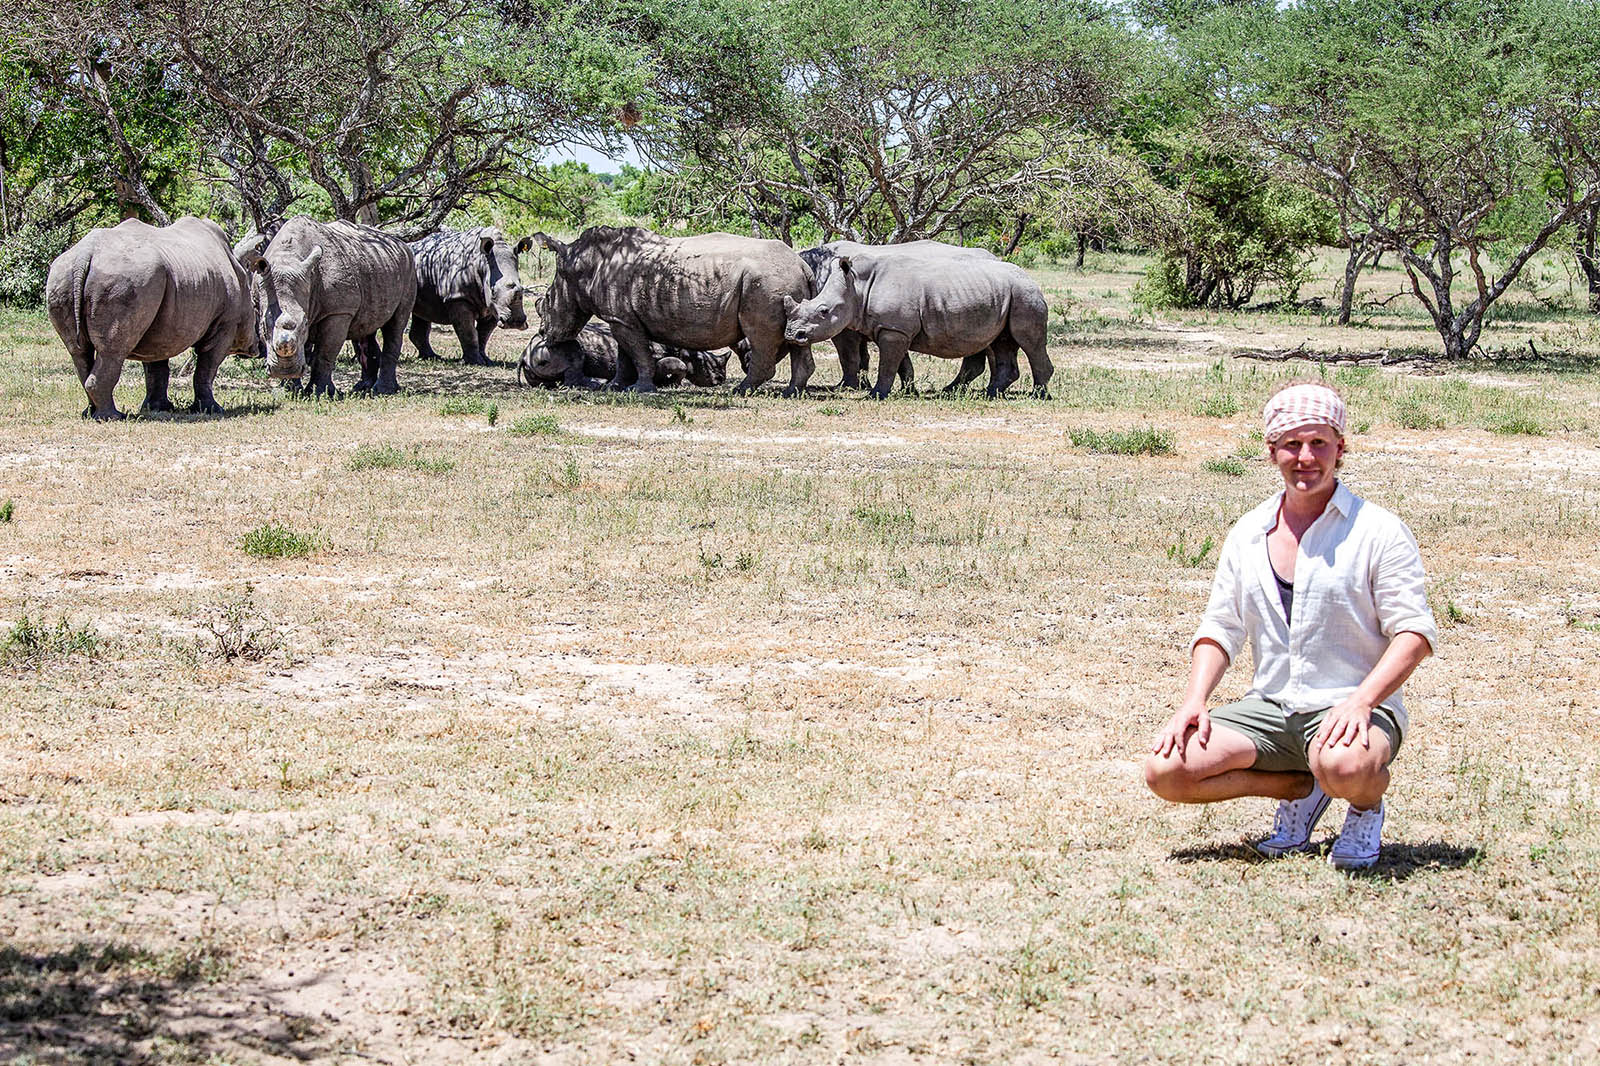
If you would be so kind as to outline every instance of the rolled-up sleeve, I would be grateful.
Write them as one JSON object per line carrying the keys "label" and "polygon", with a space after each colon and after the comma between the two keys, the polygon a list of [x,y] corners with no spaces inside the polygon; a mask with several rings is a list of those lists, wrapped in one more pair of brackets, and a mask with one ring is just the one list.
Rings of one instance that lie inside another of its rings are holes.
{"label": "rolled-up sleeve", "polygon": [[1375,557],[1372,578],[1373,595],[1380,631],[1391,640],[1401,632],[1413,632],[1427,640],[1432,650],[1437,651],[1439,638],[1435,618],[1427,600],[1424,571],[1418,546],[1408,527],[1398,522],[1398,528],[1384,540]]}
{"label": "rolled-up sleeve", "polygon": [[1236,529],[1226,539],[1218,564],[1204,616],[1190,644],[1191,654],[1195,645],[1205,638],[1213,641],[1223,649],[1230,663],[1236,660],[1248,637],[1243,618],[1239,537]]}

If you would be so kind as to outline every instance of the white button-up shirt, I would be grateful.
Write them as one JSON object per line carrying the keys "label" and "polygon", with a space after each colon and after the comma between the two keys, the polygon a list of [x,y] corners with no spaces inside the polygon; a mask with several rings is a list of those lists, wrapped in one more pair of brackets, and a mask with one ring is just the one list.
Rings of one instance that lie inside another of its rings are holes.
{"label": "white button-up shirt", "polygon": [[[1268,555],[1267,535],[1276,524],[1283,494],[1281,490],[1242,517],[1230,531],[1223,546],[1207,609],[1190,648],[1202,639],[1216,641],[1232,663],[1247,640],[1252,646],[1255,667],[1250,696],[1271,700],[1292,714],[1329,707],[1350,696],[1377,664],[1395,635],[1413,631],[1437,648],[1437,627],[1426,597],[1420,552],[1408,527],[1396,515],[1355,495],[1340,481],[1327,507],[1302,536],[1296,560],[1291,622],[1287,622]],[[1403,733],[1408,722],[1399,690],[1381,704],[1393,713]]]}

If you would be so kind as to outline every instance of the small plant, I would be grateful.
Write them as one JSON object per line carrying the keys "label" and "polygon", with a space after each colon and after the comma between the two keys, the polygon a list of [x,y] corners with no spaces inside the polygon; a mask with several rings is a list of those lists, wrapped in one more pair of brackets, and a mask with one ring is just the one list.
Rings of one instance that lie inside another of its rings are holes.
{"label": "small plant", "polygon": [[1444,614],[1448,622],[1452,624],[1467,624],[1470,620],[1466,612],[1453,601],[1447,599],[1444,606]]}
{"label": "small plant", "polygon": [[16,664],[41,665],[46,659],[58,659],[75,655],[94,656],[100,651],[100,639],[89,625],[74,626],[63,615],[53,626],[36,620],[24,610],[24,614],[13,625],[0,646],[0,661]]}
{"label": "small plant", "polygon": [[1195,568],[1202,567],[1215,546],[1214,538],[1208,535],[1194,553],[1188,551],[1185,532],[1180,530],[1177,541],[1166,548],[1167,558],[1186,567]]}
{"label": "small plant", "polygon": [[8,524],[12,522],[14,518],[15,508],[15,500],[8,498],[2,503],[0,503],[0,524]]}
{"label": "small plant", "polygon": [[1501,435],[1518,435],[1541,436],[1545,435],[1545,428],[1541,422],[1527,415],[1517,414],[1505,416],[1491,422],[1487,427],[1491,432]]}
{"label": "small plant", "polygon": [[512,423],[509,428],[512,434],[530,436],[556,436],[562,433],[561,427],[554,415],[546,414],[527,415]]}
{"label": "small plant", "polygon": [[568,490],[575,489],[582,484],[582,474],[576,459],[569,457],[563,467],[558,479],[560,486]]}
{"label": "small plant", "polygon": [[1235,415],[1242,409],[1237,397],[1230,393],[1218,395],[1205,396],[1197,406],[1196,412],[1202,416],[1216,418],[1229,417]]}
{"label": "small plant", "polygon": [[818,413],[825,416],[835,417],[846,415],[846,410],[842,407],[832,405],[829,405],[818,408]]}
{"label": "small plant", "polygon": [[453,461],[446,459],[426,459],[421,456],[419,446],[414,446],[409,455],[394,445],[361,445],[346,463],[347,470],[356,471],[379,469],[411,470],[438,475],[449,472],[454,466]]}
{"label": "small plant", "polygon": [[1209,459],[1204,462],[1203,467],[1207,471],[1233,477],[1243,476],[1247,470],[1244,462],[1238,455]]}
{"label": "small plant", "polygon": [[483,397],[454,397],[447,400],[440,406],[439,411],[440,415],[470,415],[483,414],[489,411],[492,407]]}
{"label": "small plant", "polygon": [[227,598],[214,611],[205,624],[214,641],[210,654],[215,658],[228,662],[238,659],[260,661],[282,646],[281,632],[258,608],[253,599],[254,585],[246,583],[241,593]]}
{"label": "small plant", "polygon": [[722,553],[709,553],[702,547],[698,553],[699,562],[706,571],[711,572],[722,568],[724,564]]}
{"label": "small plant", "polygon": [[739,552],[735,558],[735,569],[741,572],[748,572],[755,568],[760,559],[760,553],[745,550]]}
{"label": "small plant", "polygon": [[1591,632],[1600,633],[1600,621],[1585,621],[1570,602],[1563,609],[1564,620],[1567,627]]}
{"label": "small plant", "polygon": [[288,527],[269,523],[249,531],[241,540],[241,548],[245,553],[258,558],[288,558],[309,556],[318,546],[316,535],[298,532]]}
{"label": "small plant", "polygon": [[491,427],[496,426],[499,412],[497,404],[491,404],[488,409],[487,414],[487,424]]}
{"label": "small plant", "polygon": [[681,403],[674,403],[671,410],[674,423],[687,424],[694,422]]}
{"label": "small plant", "polygon": [[1174,454],[1175,450],[1173,434],[1169,431],[1147,428],[1135,430],[1102,432],[1091,429],[1069,429],[1069,437],[1073,445],[1095,453],[1107,454],[1164,456]]}
{"label": "small plant", "polygon": [[1396,407],[1396,420],[1402,427],[1417,430],[1430,430],[1443,428],[1445,424],[1443,419],[1434,414],[1414,399],[1407,399],[1399,402]]}
{"label": "small plant", "polygon": [[881,537],[891,539],[909,535],[915,524],[915,518],[909,506],[903,504],[897,507],[886,507],[862,505],[853,509],[851,516]]}

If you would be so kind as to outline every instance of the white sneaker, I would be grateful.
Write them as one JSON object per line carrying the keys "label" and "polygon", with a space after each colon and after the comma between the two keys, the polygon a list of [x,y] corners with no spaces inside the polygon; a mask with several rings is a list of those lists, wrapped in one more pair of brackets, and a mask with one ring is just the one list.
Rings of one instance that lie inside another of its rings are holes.
{"label": "white sneaker", "polygon": [[1261,855],[1274,858],[1307,848],[1312,831],[1330,803],[1330,797],[1324,792],[1319,783],[1314,783],[1312,792],[1302,799],[1280,801],[1274,820],[1273,833],[1254,846]]}
{"label": "white sneaker", "polygon": [[1329,860],[1334,867],[1343,870],[1362,870],[1372,867],[1378,860],[1385,809],[1381,800],[1377,807],[1367,810],[1359,810],[1353,806],[1349,810],[1338,838],[1330,852]]}

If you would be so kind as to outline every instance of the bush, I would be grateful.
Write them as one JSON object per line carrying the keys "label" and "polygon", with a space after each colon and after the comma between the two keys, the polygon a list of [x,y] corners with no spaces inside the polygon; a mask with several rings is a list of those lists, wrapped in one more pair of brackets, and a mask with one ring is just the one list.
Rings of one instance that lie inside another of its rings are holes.
{"label": "bush", "polygon": [[36,307],[42,305],[47,275],[51,262],[69,247],[72,235],[65,227],[48,231],[28,224],[0,242],[0,302],[25,307]]}
{"label": "bush", "polygon": [[303,534],[287,527],[269,523],[252,530],[245,535],[241,543],[241,549],[248,554],[258,558],[284,558],[309,556],[317,547],[318,538],[312,534]]}

